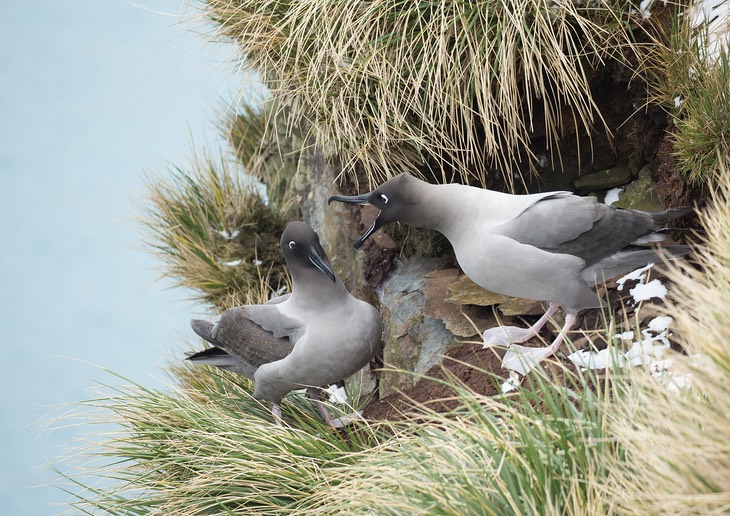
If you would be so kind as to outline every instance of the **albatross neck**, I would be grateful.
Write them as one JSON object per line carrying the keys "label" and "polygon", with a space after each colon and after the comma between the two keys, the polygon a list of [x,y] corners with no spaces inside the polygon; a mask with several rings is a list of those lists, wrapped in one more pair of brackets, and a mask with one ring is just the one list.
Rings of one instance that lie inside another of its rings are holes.
{"label": "albatross neck", "polygon": [[443,224],[444,217],[448,215],[448,201],[444,196],[444,192],[440,189],[445,185],[433,185],[420,180],[415,180],[408,184],[403,203],[403,208],[397,220],[421,228],[434,229],[441,232]]}
{"label": "albatross neck", "polygon": [[408,185],[407,200],[403,216],[399,218],[403,222],[419,227],[436,230],[448,236],[452,220],[459,217],[463,210],[460,202],[456,202],[459,198],[456,192],[463,193],[470,188],[457,184],[435,185],[418,180]]}
{"label": "albatross neck", "polygon": [[345,286],[339,278],[334,282],[319,270],[313,267],[300,267],[295,268],[290,268],[292,283],[292,301],[296,302],[311,303],[311,299],[316,299],[319,304],[339,303],[347,293]]}

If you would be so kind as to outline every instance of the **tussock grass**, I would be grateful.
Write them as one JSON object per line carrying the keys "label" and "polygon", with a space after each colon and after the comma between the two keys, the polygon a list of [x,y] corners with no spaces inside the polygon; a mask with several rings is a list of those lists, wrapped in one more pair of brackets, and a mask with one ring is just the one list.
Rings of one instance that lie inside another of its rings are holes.
{"label": "tussock grass", "polygon": [[610,379],[603,379],[591,372],[579,375],[563,370],[564,382],[556,385],[542,370],[536,370],[516,393],[492,398],[475,394],[453,377],[450,381],[464,407],[452,413],[442,414],[420,407],[417,414],[420,424],[410,424],[402,434],[385,442],[358,461],[327,471],[330,489],[318,496],[313,513],[392,514],[591,514],[604,512],[599,496],[601,483],[606,474],[603,464],[607,455],[615,451],[605,431],[603,408],[613,387]]}
{"label": "tussock grass", "polygon": [[579,133],[603,122],[590,93],[589,76],[594,66],[636,49],[630,34],[630,3],[592,2],[587,6],[571,0],[505,0],[498,2],[476,2],[379,0],[370,2],[332,1],[288,2],[277,0],[206,0],[205,14],[218,25],[218,36],[236,42],[244,59],[267,84],[289,127],[305,127],[320,147],[343,163],[343,172],[355,175],[356,167],[367,175],[370,187],[399,172],[419,173],[420,166],[433,166],[445,181],[450,179],[442,169],[457,169],[485,187],[488,166],[501,172],[507,185],[514,186],[513,173],[523,158],[532,166],[538,160],[529,147],[532,132],[547,134],[548,152],[560,153],[555,145],[563,134]]}
{"label": "tussock grass", "polygon": [[282,116],[277,114],[272,101],[268,101],[259,107],[242,104],[237,112],[229,114],[223,121],[223,132],[230,144],[236,159],[248,174],[265,184],[268,203],[283,213],[294,214],[296,201],[292,183],[300,165],[301,147],[295,143],[300,141],[291,134],[287,134]]}
{"label": "tussock grass", "polygon": [[223,160],[215,163],[207,159],[194,160],[189,171],[176,166],[167,179],[148,179],[148,203],[143,220],[151,235],[148,244],[159,256],[163,264],[163,274],[173,279],[177,285],[192,289],[195,297],[219,308],[248,303],[262,292],[276,290],[286,284],[288,278],[279,246],[279,239],[289,214],[274,203],[265,204],[260,187],[238,167]]}
{"label": "tussock grass", "polygon": [[[232,374],[190,365],[173,368],[180,383],[169,392],[148,389],[138,384],[105,387],[106,394],[85,404],[87,409],[102,410],[98,423],[116,423],[119,429],[102,434],[103,441],[79,452],[77,469],[67,490],[75,496],[74,509],[89,513],[100,511],[114,515],[143,514],[177,515],[243,513],[270,514],[302,514],[302,501],[321,489],[325,469],[355,459],[358,451],[369,445],[376,433],[362,426],[359,433],[334,433],[323,424],[312,404],[299,395],[289,395],[284,405],[284,415],[290,426],[278,427],[273,424],[269,406],[253,399],[249,382]],[[106,479],[99,488],[82,478]]]}
{"label": "tussock grass", "polygon": [[[589,373],[579,375],[563,370],[564,381],[557,385],[537,370],[515,394],[492,398],[476,395],[455,378],[449,379],[464,407],[450,414],[439,414],[417,406],[415,420],[393,424],[354,425],[341,433],[325,428],[311,403],[296,394],[287,397],[283,408],[288,427],[274,427],[268,407],[251,398],[250,383],[234,375],[205,367],[192,368],[186,365],[172,368],[178,383],[167,393],[135,385],[106,388],[112,392],[85,404],[103,411],[99,421],[116,423],[120,429],[103,435],[103,441],[81,451],[82,468],[70,477],[77,485],[69,489],[77,498],[73,508],[84,511],[103,511],[112,514],[185,514],[230,513],[282,514],[488,514],[601,513],[605,507],[599,496],[608,456],[616,451],[605,431],[605,402],[613,388],[612,380]],[[111,482],[98,489],[78,478],[101,477]],[[93,467],[93,459],[107,458],[107,462]]]}
{"label": "tussock grass", "polygon": [[647,52],[640,70],[649,79],[651,102],[665,106],[672,115],[673,122],[674,156],[680,171],[686,181],[695,186],[704,186],[713,181],[715,171],[729,166],[730,146],[730,57],[725,46],[708,45],[710,27],[704,23],[698,25],[692,13],[694,9],[685,3],[674,4],[672,19],[666,25],[657,27],[651,52]]}
{"label": "tussock grass", "polygon": [[679,262],[668,267],[674,284],[667,310],[675,319],[673,327],[687,354],[672,357],[674,374],[691,374],[691,390],[678,393],[669,392],[658,382],[642,374],[633,375],[632,388],[628,396],[620,398],[610,425],[625,452],[625,457],[613,464],[608,487],[620,511],[627,514],[639,512],[655,514],[726,514],[730,506],[730,358],[730,219],[730,170],[724,168],[714,177],[718,186],[713,195],[712,206],[699,216],[707,233],[702,247],[695,252],[698,268]]}
{"label": "tussock grass", "polygon": [[730,83],[730,55],[725,48],[721,53],[716,64],[710,68],[700,67],[695,74],[694,80],[696,87],[685,99],[680,108],[680,113],[676,120],[675,141],[674,150],[678,165],[688,181],[696,185],[704,185],[713,181],[712,172],[722,167],[726,169],[730,168],[730,91],[727,87]]}

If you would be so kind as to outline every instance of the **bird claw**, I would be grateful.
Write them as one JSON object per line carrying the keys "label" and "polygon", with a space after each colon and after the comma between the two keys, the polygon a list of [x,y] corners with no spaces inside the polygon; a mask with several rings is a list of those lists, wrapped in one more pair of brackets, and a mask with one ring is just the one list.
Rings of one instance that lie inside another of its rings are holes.
{"label": "bird claw", "polygon": [[521,328],[513,326],[501,326],[485,330],[483,334],[483,346],[486,348],[497,346],[508,346],[513,343],[521,343],[530,339],[534,334],[531,329]]}
{"label": "bird claw", "polygon": [[329,426],[336,429],[342,428],[350,424],[355,421],[363,419],[362,411],[357,411],[350,414],[337,418],[333,418],[328,421]]}

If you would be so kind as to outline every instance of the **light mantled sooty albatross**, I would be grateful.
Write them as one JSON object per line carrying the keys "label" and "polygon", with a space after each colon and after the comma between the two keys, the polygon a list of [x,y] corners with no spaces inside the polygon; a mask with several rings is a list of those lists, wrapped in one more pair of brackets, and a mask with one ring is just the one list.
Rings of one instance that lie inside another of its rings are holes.
{"label": "light mantled sooty albatross", "polygon": [[[373,205],[381,211],[372,225],[354,245],[357,249],[380,227],[396,221],[439,231],[451,242],[459,265],[466,275],[478,285],[490,291],[510,296],[550,302],[546,313],[530,328],[505,326],[488,329],[483,334],[485,347],[500,345],[509,347],[503,359],[503,366],[524,374],[535,364],[556,352],[567,333],[574,325],[579,311],[606,305],[590,287],[659,259],[656,250],[649,245],[665,240],[661,230],[665,223],[692,212],[691,208],[677,208],[655,213],[621,209],[600,203],[593,197],[581,197],[565,191],[523,195],[514,195],[458,184],[433,185],[405,173],[387,181],[371,192],[355,196],[333,195],[327,201]],[[566,312],[565,323],[555,340],[546,348],[530,348],[518,345],[535,336],[560,306]],[[662,248],[671,256],[682,256],[691,250],[686,245],[667,245]]]}
{"label": "light mantled sooty albatross", "polygon": [[200,352],[188,354],[188,359],[194,362],[211,365],[236,372],[255,381],[254,397],[273,403],[272,413],[278,425],[282,420],[280,401],[291,390],[306,388],[326,423],[335,428],[343,426],[360,415],[356,414],[334,419],[319,400],[319,387],[337,382],[357,372],[369,362],[379,346],[382,336],[382,318],[373,306],[350,295],[342,282],[333,271],[315,231],[304,222],[290,222],[284,230],[280,243],[292,280],[292,292],[261,305],[246,305],[226,310],[217,324],[202,320],[191,320],[193,331],[214,346]]}

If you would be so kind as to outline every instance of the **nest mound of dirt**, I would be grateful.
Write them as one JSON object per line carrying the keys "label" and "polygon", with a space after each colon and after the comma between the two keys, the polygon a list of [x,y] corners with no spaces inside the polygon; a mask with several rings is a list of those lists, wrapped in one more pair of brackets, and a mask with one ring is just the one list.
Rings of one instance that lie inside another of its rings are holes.
{"label": "nest mound of dirt", "polygon": [[[455,380],[475,393],[487,396],[493,396],[500,393],[501,385],[509,376],[509,371],[501,366],[504,351],[493,348],[485,349],[479,343],[466,343],[447,352],[441,363],[431,368],[424,377],[408,390],[390,395],[382,399],[373,401],[364,409],[363,416],[368,420],[400,420],[407,419],[415,413],[414,406],[423,406],[438,412],[447,412],[458,408],[460,402],[455,397],[456,393],[453,387]],[[565,371],[575,371],[575,367],[569,361],[554,357],[554,359],[543,363],[544,368],[549,377],[556,383],[565,383]]]}

